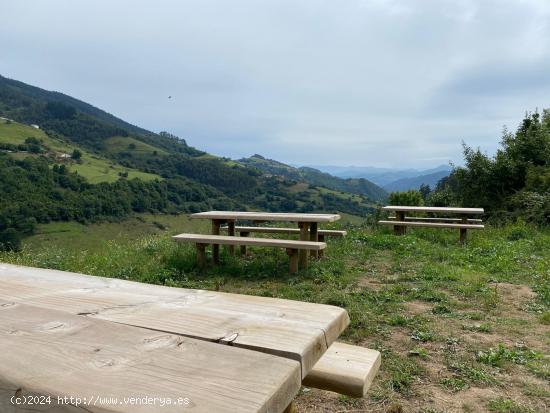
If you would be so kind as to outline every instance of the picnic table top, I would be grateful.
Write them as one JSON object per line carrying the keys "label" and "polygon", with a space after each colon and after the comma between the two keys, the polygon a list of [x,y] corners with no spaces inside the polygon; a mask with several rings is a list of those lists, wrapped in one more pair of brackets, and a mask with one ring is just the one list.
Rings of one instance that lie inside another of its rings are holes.
{"label": "picnic table top", "polygon": [[[91,317],[85,317],[58,310],[0,300],[0,381],[5,391],[0,392],[0,411],[33,410],[63,412],[83,411],[98,413],[179,413],[189,411],[205,413],[216,412],[228,413],[237,412],[282,412],[298,392],[301,385],[300,365],[298,361],[259,352],[158,331],[119,324]],[[44,396],[33,404],[10,400],[12,396]],[[66,400],[59,403],[58,397]]]}
{"label": "picnic table top", "polygon": [[231,211],[207,211],[209,212],[193,213],[190,218],[201,219],[237,220],[267,221],[310,222],[326,223],[336,221],[340,219],[340,214],[321,214],[299,213],[281,213],[259,212]]}
{"label": "picnic table top", "polygon": [[433,207],[411,206],[386,206],[381,209],[388,211],[393,211],[416,212],[432,212],[437,213],[460,214],[484,214],[484,208],[470,208],[448,207]]}
{"label": "picnic table top", "polygon": [[53,310],[94,319],[224,344],[230,344],[234,348],[243,348],[299,361],[302,378],[306,376],[330,345],[334,342],[349,323],[348,313],[339,307],[288,300],[209,291],[168,287],[52,270],[24,267],[0,263],[0,300]]}

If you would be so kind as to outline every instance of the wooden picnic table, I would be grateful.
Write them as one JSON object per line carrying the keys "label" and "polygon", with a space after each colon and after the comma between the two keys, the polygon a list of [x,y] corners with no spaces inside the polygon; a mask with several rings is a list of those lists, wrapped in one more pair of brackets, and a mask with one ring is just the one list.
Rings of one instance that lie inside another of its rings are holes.
{"label": "wooden picnic table", "polygon": [[[208,219],[212,221],[212,235],[220,235],[220,225],[227,223],[229,236],[235,236],[235,222],[241,220],[252,221],[258,223],[269,221],[284,222],[293,222],[297,223],[300,230],[300,240],[318,242],[318,224],[334,222],[340,219],[340,214],[287,213],[254,212],[232,211],[209,211],[192,214],[190,218],[199,219]],[[305,250],[299,250],[299,266],[304,269],[307,265],[307,256],[308,252]],[[212,245],[213,262],[219,263],[219,245]],[[316,258],[318,252],[311,250],[310,254]],[[233,246],[229,246],[229,250],[232,255],[234,251]]]}
{"label": "wooden picnic table", "polygon": [[[117,398],[142,396],[188,398],[194,412],[283,412],[300,389],[301,382],[350,322],[346,311],[338,307],[279,299],[159,286],[59,271],[24,267],[0,263],[0,401],[0,411],[16,412],[10,401],[11,395],[40,394],[82,397],[94,395]],[[122,406],[84,407],[91,412],[182,412],[186,406]],[[75,406],[65,406],[53,411],[72,412]]]}
{"label": "wooden picnic table", "polygon": [[[480,221],[468,218],[473,215],[481,215],[485,213],[483,208],[442,207],[406,206],[386,206],[381,209],[386,211],[395,212],[395,218],[394,233],[397,235],[402,235],[406,233],[406,226],[420,226],[436,228],[436,227],[445,228],[458,228],[460,231],[460,242],[463,244],[466,240],[466,234],[468,229],[482,229],[484,226],[480,224]],[[460,216],[459,223],[449,223],[453,221],[445,218],[432,218],[428,221],[440,221],[438,222],[425,222],[426,218],[418,217],[405,217],[406,212],[414,212],[438,214],[456,214]],[[384,224],[393,224],[389,221],[378,221]],[[414,218],[418,218],[416,223]]]}

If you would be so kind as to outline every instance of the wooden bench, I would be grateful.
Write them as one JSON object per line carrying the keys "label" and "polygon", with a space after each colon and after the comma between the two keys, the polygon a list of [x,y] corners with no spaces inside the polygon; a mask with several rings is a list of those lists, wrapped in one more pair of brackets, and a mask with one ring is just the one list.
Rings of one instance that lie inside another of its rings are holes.
{"label": "wooden bench", "polygon": [[466,239],[466,231],[469,229],[484,229],[484,225],[478,224],[448,223],[426,222],[405,221],[387,220],[382,220],[377,222],[382,225],[393,225],[395,229],[395,227],[405,227],[409,226],[416,227],[444,228],[455,229],[460,229],[460,241],[463,245]]}
{"label": "wooden bench", "polygon": [[[252,233],[268,233],[279,234],[300,235],[300,228],[276,227],[245,226],[235,226],[234,231],[239,233],[241,237],[248,237]],[[347,235],[347,231],[341,230],[317,230],[317,237],[319,242],[324,242],[326,237],[343,237]],[[246,255],[246,245],[241,245],[241,254]],[[317,257],[322,257],[324,251],[319,249]],[[219,228],[225,231],[229,230],[229,226],[223,226]]]}
{"label": "wooden bench", "polygon": [[330,346],[303,381],[303,385],[320,389],[327,390],[350,396],[359,398],[365,395],[378,371],[381,363],[381,356],[378,351],[367,348],[336,342]]}
{"label": "wooden bench", "polygon": [[290,260],[289,270],[291,274],[298,271],[299,258],[298,251],[303,250],[312,250],[319,251],[326,248],[326,243],[321,242],[290,240],[272,239],[260,238],[213,235],[195,234],[184,233],[171,237],[178,242],[191,242],[196,244],[197,252],[197,258],[199,266],[204,267],[206,264],[206,255],[205,250],[207,245],[238,245],[251,246],[274,247],[285,248]]}

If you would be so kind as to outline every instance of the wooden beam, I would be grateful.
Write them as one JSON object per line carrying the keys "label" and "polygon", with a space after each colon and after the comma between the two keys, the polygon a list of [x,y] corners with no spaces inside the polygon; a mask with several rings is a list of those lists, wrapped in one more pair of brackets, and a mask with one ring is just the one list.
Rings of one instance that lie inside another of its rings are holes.
{"label": "wooden beam", "polygon": [[[299,222],[298,225],[300,229],[300,240],[303,241],[309,241],[309,229],[310,223],[308,222]],[[306,269],[308,265],[308,256],[307,251],[303,250],[299,250],[299,267],[302,269]]]}
{"label": "wooden beam", "polygon": [[[231,236],[235,236],[235,222],[234,220],[230,221],[232,220],[228,221],[228,235]],[[234,247],[233,245],[229,245],[228,248],[228,252],[232,257],[234,254]]]}
{"label": "wooden beam", "polygon": [[306,386],[327,390],[354,397],[364,397],[378,371],[381,363],[381,354],[377,351],[362,347],[350,345],[343,343],[337,342],[332,344],[305,379],[302,383]]}
{"label": "wooden beam", "polygon": [[0,299],[37,306],[42,308],[61,310],[67,313],[186,336],[254,350],[300,361],[304,378],[329,345],[333,343],[349,323],[349,317],[344,309],[332,306],[263,297],[248,296],[210,291],[176,288],[132,282],[118,279],[88,276],[74,273],[17,266],[0,263]]}
{"label": "wooden beam", "polygon": [[[325,234],[319,233],[318,237],[318,241],[321,242],[325,242]],[[318,258],[322,258],[324,255],[324,250],[319,250],[318,253]]]}
{"label": "wooden beam", "polygon": [[207,211],[209,212],[204,212],[192,214],[190,218],[199,219],[237,220],[243,220],[259,222],[271,221],[288,222],[319,222],[317,223],[335,222],[341,218],[339,214],[323,214],[301,213],[282,213],[260,212],[228,211]]}
{"label": "wooden beam", "polygon": [[[140,413],[153,412],[181,413],[188,408],[194,412],[282,412],[298,393],[301,383],[300,362],[263,353],[184,337],[172,334],[74,315],[60,311],[0,301],[0,412],[48,411],[66,413],[81,411],[97,413]],[[34,405],[14,406],[10,399],[15,394],[22,396],[35,395],[52,396],[52,405]],[[142,404],[123,403],[125,399],[145,397],[183,399],[180,405]],[[58,398],[71,398],[87,399],[91,404],[77,406],[58,402]],[[98,401],[100,397],[104,399],[118,399],[116,404],[109,400]]]}
{"label": "wooden beam", "polygon": [[[317,242],[318,242],[318,225],[315,221],[310,224],[310,241]],[[317,259],[318,255],[318,251],[312,250],[310,252],[310,256],[315,259]]]}
{"label": "wooden beam", "polygon": [[[245,245],[240,245],[240,253],[243,257],[247,255],[247,246]],[[243,237],[248,237],[250,233],[248,232],[240,232],[240,236]]]}
{"label": "wooden beam", "polygon": [[[212,244],[212,258],[214,265],[219,265],[220,261],[219,249],[219,245],[217,244]],[[220,233],[220,226],[221,222],[217,219],[213,219],[212,222],[212,235],[219,235]]]}
{"label": "wooden beam", "polygon": [[303,250],[320,250],[326,248],[326,243],[320,242],[313,242],[308,239],[304,241],[298,240],[294,240],[267,238],[245,237],[247,238],[217,235],[184,233],[172,237],[175,241],[182,242],[186,242],[210,244],[214,243],[221,245],[243,245],[267,247],[293,248]]}
{"label": "wooden beam", "polygon": [[433,207],[411,206],[386,206],[381,209],[387,211],[395,211],[418,212],[431,212],[436,213],[459,214],[467,214],[472,215],[481,214],[485,213],[483,208],[470,208],[448,207]]}
{"label": "wooden beam", "polygon": [[298,250],[289,248],[286,249],[287,254],[289,257],[290,264],[289,265],[289,272],[292,274],[298,272],[299,267],[298,264]]}
{"label": "wooden beam", "polygon": [[462,228],[471,229],[484,229],[484,225],[474,224],[450,223],[421,222],[407,221],[380,220],[382,221],[378,221],[378,224],[384,225],[403,226],[420,227],[437,228],[441,228],[458,229]]}
{"label": "wooden beam", "polygon": [[199,268],[203,269],[206,267],[207,261],[205,248],[206,250],[206,244],[197,243],[196,245],[197,261]]}

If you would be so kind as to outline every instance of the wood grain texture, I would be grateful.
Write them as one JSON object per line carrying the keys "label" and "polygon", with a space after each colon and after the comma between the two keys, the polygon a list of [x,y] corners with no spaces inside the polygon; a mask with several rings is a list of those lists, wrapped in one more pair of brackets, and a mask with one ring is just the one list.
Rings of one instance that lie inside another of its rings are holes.
{"label": "wood grain texture", "polygon": [[373,380],[377,373],[381,363],[381,354],[377,351],[362,347],[350,345],[343,343],[337,342],[332,344],[327,351],[304,380],[303,384],[307,386],[327,390],[354,397],[363,397],[368,390]]}
{"label": "wood grain texture", "polygon": [[305,241],[264,238],[246,237],[246,238],[231,236],[196,234],[184,233],[172,237],[175,241],[182,242],[191,242],[207,244],[230,245],[242,245],[253,246],[270,247],[291,248],[303,250],[320,250],[326,248],[326,243],[320,242]]}
{"label": "wood grain texture", "polygon": [[246,220],[262,222],[263,221],[298,222],[316,222],[323,223],[336,221],[340,219],[340,215],[336,214],[320,214],[298,213],[280,213],[258,212],[223,211],[210,211],[192,214],[190,218],[199,219],[237,220]]}
{"label": "wood grain texture", "polygon": [[483,214],[485,209],[481,208],[468,208],[446,207],[430,207],[408,206],[386,206],[381,209],[388,211],[394,211],[417,212],[427,212],[455,214]]}
{"label": "wood grain texture", "polygon": [[470,229],[484,229],[484,225],[474,224],[450,223],[423,222],[406,221],[382,220],[377,223],[383,225],[406,226],[423,227],[461,229],[459,228]]}
{"label": "wood grain texture", "polygon": [[[106,321],[72,315],[65,312],[2,301],[0,307],[0,411],[4,413],[37,411],[58,412],[128,413],[235,412],[283,412],[298,391],[301,383],[300,366],[296,361],[252,351],[140,328],[121,325]],[[57,397],[114,398],[123,403],[96,402],[96,406],[32,406],[28,409],[11,405],[10,399],[13,394],[26,395],[31,394],[52,395],[57,405]],[[124,398],[143,398],[144,396],[188,400],[188,406],[177,405],[141,404],[124,404]]]}
{"label": "wood grain texture", "polygon": [[[272,227],[242,226],[236,226],[235,229],[236,232],[245,233],[269,233],[292,234],[300,235],[300,229],[298,228]],[[343,230],[328,230],[318,229],[318,234],[321,235],[337,237],[342,237],[347,235],[347,231]],[[221,227],[222,230],[227,230],[227,227]]]}
{"label": "wood grain texture", "polygon": [[296,360],[301,363],[304,378],[326,350],[349,324],[349,318],[346,311],[338,307],[295,301],[198,290],[167,287],[58,271],[0,264],[0,299],[33,305],[45,308],[62,310],[69,313],[206,340],[255,350]]}

